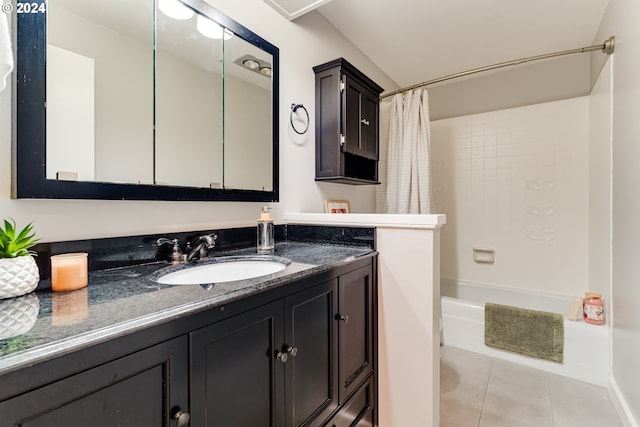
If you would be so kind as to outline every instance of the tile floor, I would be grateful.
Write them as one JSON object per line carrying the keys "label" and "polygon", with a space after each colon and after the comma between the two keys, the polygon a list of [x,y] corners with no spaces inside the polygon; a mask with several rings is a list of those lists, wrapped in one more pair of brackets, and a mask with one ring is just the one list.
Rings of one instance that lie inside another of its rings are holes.
{"label": "tile floor", "polygon": [[441,350],[441,368],[440,427],[525,427],[529,426],[544,427],[617,427],[622,425],[606,388],[479,354],[451,347],[443,346]]}

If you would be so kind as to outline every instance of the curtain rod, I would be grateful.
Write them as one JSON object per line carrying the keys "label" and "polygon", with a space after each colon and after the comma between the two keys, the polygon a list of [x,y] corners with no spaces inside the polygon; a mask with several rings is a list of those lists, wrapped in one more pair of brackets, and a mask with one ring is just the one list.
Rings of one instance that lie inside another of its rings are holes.
{"label": "curtain rod", "polygon": [[400,93],[441,82],[458,78],[473,74],[506,67],[513,66],[535,61],[561,56],[595,51],[600,50],[605,54],[609,55],[614,52],[615,44],[615,37],[613,36],[606,40],[603,44],[546,54],[518,59],[482,67],[461,72],[434,79],[393,91],[387,94],[380,96],[381,100],[394,95]]}

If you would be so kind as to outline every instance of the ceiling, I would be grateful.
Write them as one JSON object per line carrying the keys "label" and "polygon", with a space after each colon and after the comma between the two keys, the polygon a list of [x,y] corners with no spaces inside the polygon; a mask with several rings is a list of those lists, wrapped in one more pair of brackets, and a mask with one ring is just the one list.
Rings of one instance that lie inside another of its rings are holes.
{"label": "ceiling", "polygon": [[332,0],[316,9],[401,87],[474,68],[515,59],[598,44],[605,41],[594,39],[609,0],[437,0]]}

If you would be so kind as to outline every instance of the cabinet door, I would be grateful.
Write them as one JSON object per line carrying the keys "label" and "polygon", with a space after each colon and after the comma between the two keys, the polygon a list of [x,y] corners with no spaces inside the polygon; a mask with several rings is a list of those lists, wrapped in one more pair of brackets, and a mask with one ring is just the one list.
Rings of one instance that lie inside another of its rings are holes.
{"label": "cabinet door", "polygon": [[339,291],[339,306],[336,318],[339,328],[339,370],[340,404],[346,399],[373,370],[373,326],[372,271],[370,267],[365,267],[339,277],[338,287]]}
{"label": "cabinet door", "polygon": [[179,411],[188,411],[188,339],[184,336],[149,348],[64,379],[1,403],[2,425],[33,427],[63,426],[68,427],[105,427],[176,426],[170,419]]}
{"label": "cabinet door", "polygon": [[285,298],[285,338],[283,351],[289,350],[290,356],[285,365],[285,378],[287,426],[305,426],[320,425],[338,405],[337,357],[337,337],[334,317],[337,301],[336,287],[337,281],[335,279]]}
{"label": "cabinet door", "polygon": [[369,91],[355,80],[344,74],[343,79],[345,86],[343,98],[343,129],[345,137],[345,143],[343,151],[373,160],[378,160],[378,99],[377,95]]}
{"label": "cabinet door", "polygon": [[378,134],[379,130],[378,125],[379,119],[379,97],[374,93],[367,91],[363,91],[361,98],[361,116],[360,120],[361,140],[361,156],[374,160],[379,160],[379,139]]}
{"label": "cabinet door", "polygon": [[191,333],[191,427],[213,426],[218,427],[274,427],[284,425],[283,364],[275,357],[283,342],[283,301],[277,301],[198,330]]}
{"label": "cabinet door", "polygon": [[316,178],[327,178],[339,176],[344,172],[340,169],[341,157],[340,135],[343,131],[341,127],[342,116],[341,107],[340,81],[341,75],[339,69],[333,68],[316,74],[316,155]]}

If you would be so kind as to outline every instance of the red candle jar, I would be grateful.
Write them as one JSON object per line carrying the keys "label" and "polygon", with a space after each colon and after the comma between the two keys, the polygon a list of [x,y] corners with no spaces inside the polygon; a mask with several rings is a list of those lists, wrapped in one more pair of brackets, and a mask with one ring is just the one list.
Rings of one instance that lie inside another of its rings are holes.
{"label": "red candle jar", "polygon": [[588,292],[585,292],[585,297],[583,300],[583,315],[584,321],[588,323],[593,324],[601,325],[605,323],[604,311],[603,302],[601,298],[601,294]]}

